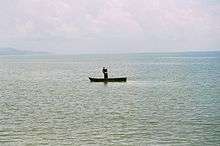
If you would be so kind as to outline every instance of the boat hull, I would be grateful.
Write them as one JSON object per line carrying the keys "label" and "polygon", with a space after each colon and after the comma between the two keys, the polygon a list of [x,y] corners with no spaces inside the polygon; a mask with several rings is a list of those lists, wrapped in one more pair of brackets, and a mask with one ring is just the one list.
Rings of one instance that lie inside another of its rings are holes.
{"label": "boat hull", "polygon": [[89,76],[90,81],[93,82],[126,82],[127,81],[127,77],[117,78],[106,78],[108,79],[100,78],[90,78]]}

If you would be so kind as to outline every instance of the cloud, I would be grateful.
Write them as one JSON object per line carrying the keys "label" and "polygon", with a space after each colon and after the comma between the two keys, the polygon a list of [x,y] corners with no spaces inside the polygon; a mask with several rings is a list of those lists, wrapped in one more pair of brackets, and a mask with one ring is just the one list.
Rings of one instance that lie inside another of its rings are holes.
{"label": "cloud", "polygon": [[[181,49],[184,50],[197,49],[219,49],[220,27],[220,18],[219,20],[220,5],[220,1],[188,0],[189,1],[181,0],[111,0],[106,1],[100,0],[70,0],[18,0],[0,1],[0,46],[6,45],[8,46],[12,45],[16,47],[27,49],[37,49],[42,48],[51,51],[61,52],[64,50],[59,48],[67,48],[65,52],[80,52],[80,49],[86,51],[112,51],[110,47],[109,50],[103,49],[103,41],[107,45],[126,51],[154,51],[173,50],[177,51]],[[55,40],[60,42],[58,49],[57,44],[52,45]],[[115,42],[119,45],[114,45]],[[87,43],[91,45],[86,46]],[[24,40],[30,40],[27,42]],[[77,51],[75,48],[79,48]]]}

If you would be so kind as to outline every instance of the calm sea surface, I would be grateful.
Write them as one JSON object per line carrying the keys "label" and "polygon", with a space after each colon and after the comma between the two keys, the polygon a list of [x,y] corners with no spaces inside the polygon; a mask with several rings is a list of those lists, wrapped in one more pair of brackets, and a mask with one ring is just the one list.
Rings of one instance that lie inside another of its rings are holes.
{"label": "calm sea surface", "polygon": [[[203,53],[184,53],[162,54],[138,54],[116,55],[89,55],[67,56],[52,55],[48,56],[0,56],[0,146],[52,146],[85,145],[166,145],[180,145],[184,146],[189,145],[220,145],[220,52],[205,52]],[[88,77],[103,77],[101,70],[103,66],[109,67],[109,77],[115,77],[128,76],[128,83],[90,83]]]}

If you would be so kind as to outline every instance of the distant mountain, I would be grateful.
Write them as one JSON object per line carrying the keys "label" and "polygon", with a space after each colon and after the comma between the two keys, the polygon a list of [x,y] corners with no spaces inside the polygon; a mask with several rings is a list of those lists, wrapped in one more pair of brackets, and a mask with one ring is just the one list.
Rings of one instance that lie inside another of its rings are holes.
{"label": "distant mountain", "polygon": [[12,48],[0,48],[0,55],[28,55],[43,54],[49,54],[46,52],[38,52],[28,51],[20,50]]}

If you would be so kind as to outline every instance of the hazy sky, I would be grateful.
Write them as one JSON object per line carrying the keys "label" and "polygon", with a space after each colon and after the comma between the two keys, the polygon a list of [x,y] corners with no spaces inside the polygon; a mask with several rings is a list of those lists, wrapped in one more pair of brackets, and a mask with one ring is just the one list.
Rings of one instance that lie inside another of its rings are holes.
{"label": "hazy sky", "polygon": [[13,47],[18,49],[40,51],[47,51],[59,53],[93,53],[134,52],[185,51],[208,50],[220,50],[220,0],[0,0],[0,47]]}

